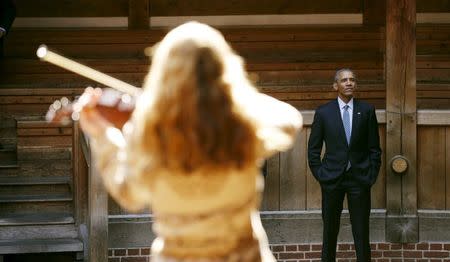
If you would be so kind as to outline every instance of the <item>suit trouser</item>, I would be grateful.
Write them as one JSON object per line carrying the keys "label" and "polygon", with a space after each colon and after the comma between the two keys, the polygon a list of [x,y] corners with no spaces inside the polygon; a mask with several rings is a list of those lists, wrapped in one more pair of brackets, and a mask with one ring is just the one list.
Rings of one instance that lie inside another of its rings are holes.
{"label": "suit trouser", "polygon": [[335,261],[336,257],[336,252],[337,238],[339,231],[341,213],[343,209],[343,201],[346,194],[347,196],[349,213],[356,252],[357,261],[370,261],[369,225],[369,219],[371,206],[370,187],[363,185],[352,177],[351,169],[342,176],[336,184],[332,186],[326,185],[322,185],[322,208],[323,230],[323,238],[322,261]]}

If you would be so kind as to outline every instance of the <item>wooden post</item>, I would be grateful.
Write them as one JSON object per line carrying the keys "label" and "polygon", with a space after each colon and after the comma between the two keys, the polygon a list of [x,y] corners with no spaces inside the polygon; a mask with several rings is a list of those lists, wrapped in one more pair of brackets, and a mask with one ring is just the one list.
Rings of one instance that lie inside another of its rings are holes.
{"label": "wooden post", "polygon": [[[416,103],[416,38],[415,34],[416,24],[416,0],[387,0],[386,5],[387,9],[386,22],[386,110],[386,206],[387,210],[386,227],[386,240],[392,242],[418,242],[417,200],[416,147],[417,142],[416,137],[417,114]],[[406,158],[408,162],[407,171],[401,175],[394,172],[391,167],[391,160],[395,155],[400,155]]]}
{"label": "wooden post", "polygon": [[386,1],[380,0],[362,0],[363,10],[363,24],[366,25],[373,26],[371,25],[378,26],[384,26],[386,21],[385,16],[386,18]]}
{"label": "wooden post", "polygon": [[149,27],[149,1],[151,0],[129,0],[128,28],[131,29],[148,29]]}
{"label": "wooden post", "polygon": [[93,159],[91,154],[89,173],[89,217],[88,230],[89,248],[88,255],[89,261],[104,262],[108,262],[108,195],[106,190],[103,185],[103,181],[95,167],[95,159]]}
{"label": "wooden post", "polygon": [[88,164],[86,162],[82,147],[83,140],[83,135],[78,122],[74,121],[73,128],[72,160],[73,174],[74,178],[75,212],[75,221],[77,225],[85,224],[87,220],[88,206]]}
{"label": "wooden post", "polygon": [[88,241],[86,231],[87,224],[88,204],[88,164],[84,155],[82,145],[84,141],[82,132],[77,121],[74,121],[72,128],[73,132],[72,151],[72,158],[73,180],[74,202],[75,223],[79,230],[80,236],[83,242],[84,247],[84,251],[83,256],[85,257],[88,255],[87,250]]}

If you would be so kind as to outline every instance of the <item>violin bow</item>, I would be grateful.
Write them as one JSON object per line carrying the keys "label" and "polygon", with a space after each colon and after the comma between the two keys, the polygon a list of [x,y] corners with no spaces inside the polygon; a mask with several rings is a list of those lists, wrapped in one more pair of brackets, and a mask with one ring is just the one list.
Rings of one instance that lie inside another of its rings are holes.
{"label": "violin bow", "polygon": [[37,56],[42,60],[53,64],[93,80],[97,82],[105,85],[132,96],[138,96],[141,92],[140,88],[137,87],[115,78],[91,68],[75,61],[60,55],[48,49],[47,45],[40,45],[36,52]]}

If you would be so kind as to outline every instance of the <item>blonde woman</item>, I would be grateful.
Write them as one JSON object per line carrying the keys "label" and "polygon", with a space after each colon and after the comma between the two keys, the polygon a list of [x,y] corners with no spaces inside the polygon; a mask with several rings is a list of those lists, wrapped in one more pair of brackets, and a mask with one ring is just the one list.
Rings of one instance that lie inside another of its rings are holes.
{"label": "blonde woman", "polygon": [[[296,109],[285,103],[258,92],[247,79],[241,57],[235,54],[220,32],[204,24],[190,21],[170,31],[156,48],[152,60],[152,65],[130,121],[120,131],[99,115],[94,108],[86,108],[81,115],[81,127],[91,137],[93,151],[106,187],[115,200],[126,209],[136,211],[150,206],[155,219],[153,229],[157,236],[152,246],[152,261],[275,261],[269,249],[266,235],[262,227],[258,211],[263,183],[259,169],[264,159],[276,152],[289,148],[302,124],[302,117]],[[95,104],[101,93],[96,91],[87,91],[83,96]]]}

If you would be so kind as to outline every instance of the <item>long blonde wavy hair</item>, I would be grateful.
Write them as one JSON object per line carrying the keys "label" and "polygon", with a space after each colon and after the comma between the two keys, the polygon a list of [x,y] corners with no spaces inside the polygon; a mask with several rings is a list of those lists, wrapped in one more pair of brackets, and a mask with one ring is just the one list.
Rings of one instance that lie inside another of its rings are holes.
{"label": "long blonde wavy hair", "polygon": [[220,32],[204,24],[193,22],[189,22],[178,27],[169,32],[156,48],[152,60],[152,64],[144,85],[144,92],[137,105],[133,117],[136,124],[134,138],[135,152],[143,157],[149,157],[145,168],[174,170],[188,174],[202,168],[244,168],[255,164],[257,140],[255,124],[244,114],[236,96],[256,91],[247,79],[241,58],[235,54]]}

